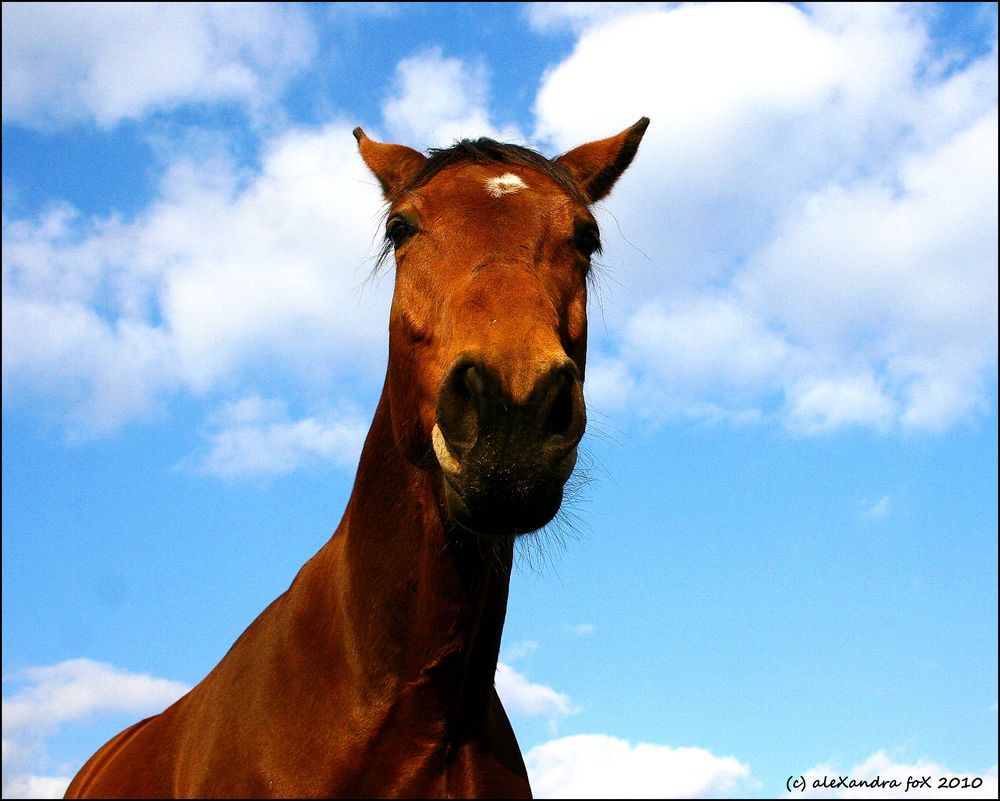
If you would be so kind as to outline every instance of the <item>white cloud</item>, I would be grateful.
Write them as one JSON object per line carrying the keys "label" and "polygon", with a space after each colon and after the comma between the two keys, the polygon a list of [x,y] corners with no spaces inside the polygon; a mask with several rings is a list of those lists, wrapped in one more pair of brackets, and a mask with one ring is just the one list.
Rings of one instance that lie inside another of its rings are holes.
{"label": "white cloud", "polygon": [[67,428],[73,433],[99,433],[115,428],[126,418],[147,417],[158,409],[157,394],[173,380],[169,341],[163,332],[151,326],[126,320],[110,322],[88,307],[73,303],[45,302],[7,296],[4,300],[3,334],[5,345],[3,364],[5,377],[10,376],[65,397],[73,408],[67,412]]}
{"label": "white cloud", "polygon": [[431,49],[403,60],[397,65],[395,92],[382,105],[383,116],[393,139],[418,149],[447,146],[457,139],[485,136],[507,141],[521,138],[520,134],[512,125],[499,129],[491,123],[488,107],[489,95],[488,71],[483,63],[468,64],[459,59],[444,57],[440,48]]}
{"label": "white cloud", "polygon": [[65,776],[12,775],[9,779],[5,778],[3,786],[3,797],[14,799],[56,799],[63,798],[70,782],[73,777]]}
{"label": "white cloud", "polygon": [[631,373],[627,364],[621,359],[607,357],[599,352],[592,352],[588,355],[585,384],[585,395],[588,411],[597,410],[604,413],[624,408],[629,399],[635,394],[636,382]]}
{"label": "white cloud", "polygon": [[613,17],[634,13],[639,10],[648,10],[653,7],[660,8],[667,7],[669,3],[629,2],[563,2],[535,2],[527,4],[526,11],[527,18],[532,29],[540,33],[559,33],[567,30],[578,33],[597,23],[604,22]]}
{"label": "white cloud", "polygon": [[886,431],[891,424],[895,411],[893,403],[884,393],[874,376],[867,374],[860,375],[812,377],[801,379],[788,388],[786,414],[789,427],[804,434],[819,434],[854,425],[865,425],[880,431]]}
{"label": "white cloud", "polygon": [[995,361],[997,342],[997,156],[997,119],[995,110],[932,150],[905,160],[894,177],[895,184],[860,182],[847,189],[835,184],[813,195],[784,222],[783,230],[754,257],[736,281],[749,306],[768,316],[788,336],[820,358],[863,358],[892,388],[904,426],[942,429],[985,402],[985,375]]}
{"label": "white cloud", "polygon": [[6,4],[3,16],[3,120],[47,129],[91,121],[103,128],[159,110],[168,110],[190,102],[239,102],[256,112],[277,98],[287,79],[309,63],[316,48],[314,33],[300,9],[263,4],[228,6],[224,4]]}
{"label": "white cloud", "polygon": [[84,721],[97,714],[124,713],[138,717],[160,711],[190,689],[187,685],[142,674],[130,673],[107,664],[85,659],[73,659],[51,666],[27,668],[12,678],[25,685],[12,695],[3,699],[3,797],[10,798],[61,797],[71,777],[46,775],[40,773],[50,767],[44,742],[66,723]]}
{"label": "white cloud", "polygon": [[233,187],[234,176],[224,170],[221,177],[206,181],[202,165],[177,164],[165,181],[165,199],[151,210],[140,230],[144,256],[157,259],[164,272],[161,293],[162,311],[176,343],[181,373],[195,390],[203,390],[238,366],[262,359],[289,360],[312,371],[328,364],[353,364],[382,350],[387,307],[372,306],[370,294],[362,307],[360,290],[377,233],[379,204],[375,183],[360,160],[347,126],[334,125],[317,131],[291,131],[266,148],[262,172],[242,191]]}
{"label": "white cloud", "polygon": [[501,661],[508,663],[515,662],[532,653],[538,649],[539,645],[538,641],[528,640],[522,640],[503,647],[501,655]]}
{"label": "white cloud", "polygon": [[863,515],[865,518],[878,520],[886,518],[889,514],[891,510],[891,500],[890,496],[886,495],[880,498],[877,502],[865,511]]}
{"label": "white cloud", "polygon": [[525,756],[533,793],[541,798],[693,798],[732,794],[750,786],[750,767],[732,757],[719,757],[701,748],[680,748],[641,742],[633,745],[628,741],[602,734],[579,734],[550,741],[531,749]]}
{"label": "white cloud", "polygon": [[530,716],[539,715],[553,716],[574,714],[580,711],[571,701],[567,695],[559,692],[546,685],[532,683],[523,675],[505,663],[501,662],[497,666],[495,682],[497,691],[506,709],[511,713]]}
{"label": "white cloud", "polygon": [[255,395],[226,405],[212,417],[208,434],[209,452],[196,459],[196,469],[199,473],[230,479],[251,476],[257,477],[287,474],[317,459],[327,460],[343,467],[353,467],[357,462],[370,422],[355,413],[332,413],[295,420],[289,418],[285,404],[279,400],[266,400]]}
{"label": "white cloud", "polygon": [[712,181],[732,165],[733,159],[712,168],[710,158],[720,155],[720,143],[737,146],[737,155],[745,154],[751,145],[739,143],[748,132],[731,130],[727,123],[740,122],[753,113],[777,114],[810,106],[834,86],[839,66],[837,53],[831,36],[809,24],[807,17],[790,6],[777,4],[752,7],[685,6],[669,9],[649,9],[610,17],[584,29],[571,56],[548,73],[535,101],[539,133],[567,149],[607,129],[610,134],[646,114],[656,121],[643,148],[664,151],[667,146],[684,149],[684,153],[660,153],[676,169],[692,156],[696,160],[683,175],[711,170],[702,181]]}
{"label": "white cloud", "polygon": [[181,683],[125,671],[104,663],[81,658],[66,661],[50,666],[26,668],[18,675],[29,684],[12,696],[3,700],[3,732],[47,731],[69,720],[78,720],[97,712],[118,712],[141,713],[170,704],[190,688]]}
{"label": "white cloud", "polygon": [[348,126],[333,125],[315,131],[288,131],[265,146],[260,173],[248,174],[223,161],[173,163],[162,179],[156,201],[134,221],[84,219],[67,206],[54,206],[34,220],[3,220],[3,368],[5,393],[40,392],[59,401],[69,431],[82,436],[113,430],[125,422],[155,414],[173,394],[239,390],[240,381],[266,367],[331,391],[334,380],[378,382],[384,367],[389,286],[384,283],[362,294],[377,236],[379,205],[378,188],[361,161]]}
{"label": "white cloud", "polygon": [[605,260],[619,287],[602,307],[609,336],[592,340],[596,352],[588,388],[598,406],[652,416],[731,421],[776,420],[798,433],[821,434],[856,425],[885,433],[901,429],[946,430],[994,404],[997,339],[997,49],[956,69],[951,61],[935,61],[922,8],[907,6],[795,6],[788,4],[704,4],[584,16],[573,53],[547,74],[536,98],[537,134],[561,149],[619,130],[643,114],[653,118],[637,158],[607,203],[625,238],[605,221]]}
{"label": "white cloud", "polygon": [[632,317],[624,332],[623,352],[632,364],[647,364],[652,375],[675,386],[684,386],[697,393],[721,387],[767,389],[771,387],[793,357],[792,349],[782,337],[768,330],[762,322],[750,315],[734,298],[703,295],[690,298],[679,297],[667,303],[656,301],[642,305]]}
{"label": "white cloud", "polygon": [[735,298],[708,293],[683,293],[669,299],[661,298],[642,304],[617,328],[617,356],[596,355],[593,370],[588,364],[587,401],[604,411],[629,409],[645,417],[679,416],[683,418],[723,421],[738,425],[759,421],[763,413],[752,405],[760,398],[779,391],[788,375],[801,360],[800,352],[776,332],[754,317]]}
{"label": "white cloud", "polygon": [[[939,763],[921,758],[911,763],[900,762],[889,756],[883,749],[871,755],[868,759],[844,772],[829,764],[819,765],[804,773],[805,789],[796,789],[789,793],[789,797],[822,798],[996,798],[998,794],[997,766],[993,765],[983,774],[978,775],[954,771]],[[957,779],[960,787],[941,789],[939,779]],[[853,781],[856,787],[839,786],[842,776],[846,785]],[[931,777],[928,786],[922,786],[922,777]]]}

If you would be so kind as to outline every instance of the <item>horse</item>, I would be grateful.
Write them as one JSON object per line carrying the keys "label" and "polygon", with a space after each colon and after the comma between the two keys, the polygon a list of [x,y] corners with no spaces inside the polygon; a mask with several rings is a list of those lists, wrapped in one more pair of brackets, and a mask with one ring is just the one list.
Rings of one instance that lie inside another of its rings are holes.
{"label": "horse", "polygon": [[421,153],[405,145],[377,142],[355,128],[360,155],[379,183],[387,204],[384,256],[393,254],[396,266],[385,380],[343,518],[327,543],[301,569],[288,589],[259,615],[206,678],[169,708],[117,734],[86,762],[69,786],[65,797],[532,797],[525,763],[494,684],[516,538],[547,525],[559,508],[587,422],[583,391],[587,337],[587,276],[601,236],[590,206],[605,197],[634,158],[649,121],[645,117],[617,135],[581,145],[552,160],[528,148],[483,138]]}

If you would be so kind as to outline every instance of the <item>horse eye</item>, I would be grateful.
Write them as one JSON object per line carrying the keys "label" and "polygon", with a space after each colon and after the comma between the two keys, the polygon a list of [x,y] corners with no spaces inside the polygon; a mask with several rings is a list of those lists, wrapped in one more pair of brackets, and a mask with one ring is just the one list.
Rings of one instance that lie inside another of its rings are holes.
{"label": "horse eye", "polygon": [[576,226],[574,234],[574,244],[579,251],[588,259],[595,253],[601,252],[601,244],[598,229],[593,224],[581,224]]}
{"label": "horse eye", "polygon": [[415,231],[414,226],[404,218],[400,217],[394,217],[387,223],[386,236],[391,242],[394,248],[400,247]]}

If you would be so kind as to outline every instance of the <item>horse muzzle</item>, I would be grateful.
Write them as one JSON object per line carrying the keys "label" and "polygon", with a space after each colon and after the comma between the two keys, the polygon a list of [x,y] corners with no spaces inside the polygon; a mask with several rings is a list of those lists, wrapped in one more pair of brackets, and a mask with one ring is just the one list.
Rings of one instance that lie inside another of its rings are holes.
{"label": "horse muzzle", "polygon": [[466,354],[458,358],[443,381],[437,404],[437,422],[432,431],[433,450],[443,473],[444,497],[450,519],[462,527],[479,534],[510,536],[534,531],[552,520],[561,505],[564,486],[576,463],[578,445],[587,424],[581,382],[577,368],[568,358],[542,371],[526,400],[516,404],[480,356]]}

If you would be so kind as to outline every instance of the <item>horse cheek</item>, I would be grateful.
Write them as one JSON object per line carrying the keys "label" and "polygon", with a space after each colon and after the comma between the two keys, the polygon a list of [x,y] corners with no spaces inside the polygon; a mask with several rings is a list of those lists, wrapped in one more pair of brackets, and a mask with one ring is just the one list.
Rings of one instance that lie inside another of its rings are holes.
{"label": "horse cheek", "polygon": [[564,349],[569,357],[576,365],[582,379],[585,372],[587,349],[587,336],[588,326],[586,304],[586,291],[580,291],[570,303],[565,316],[566,322],[565,328],[567,341],[564,342]]}
{"label": "horse cheek", "polygon": [[[392,427],[397,448],[412,465],[424,466],[429,459],[433,459],[430,432],[434,424],[434,405],[425,401],[434,395],[428,393],[419,355],[420,348],[408,344],[399,346],[398,358],[391,358],[387,379],[387,386],[392,413]],[[418,415],[411,412],[415,409],[419,410]]]}

